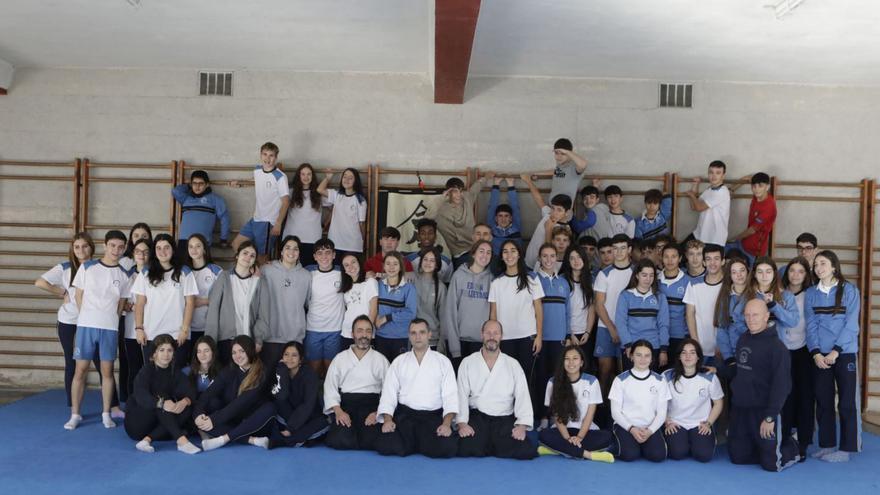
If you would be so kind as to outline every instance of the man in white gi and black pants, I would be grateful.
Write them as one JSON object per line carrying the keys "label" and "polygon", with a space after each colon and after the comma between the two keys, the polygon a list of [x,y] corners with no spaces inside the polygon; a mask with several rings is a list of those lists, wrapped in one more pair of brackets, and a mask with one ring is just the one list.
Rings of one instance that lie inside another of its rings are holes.
{"label": "man in white gi and black pants", "polygon": [[415,318],[409,324],[409,338],[412,349],[394,359],[386,374],[378,409],[378,418],[382,425],[381,433],[376,442],[376,450],[383,455],[405,456],[417,453],[436,458],[448,458],[456,455],[458,439],[452,430],[452,422],[459,410],[459,403],[456,379],[452,365],[447,357],[429,348],[430,333],[426,320]]}
{"label": "man in white gi and black pants", "polygon": [[483,345],[480,351],[469,355],[463,359],[459,368],[458,383],[460,412],[456,418],[459,437],[459,457],[478,457],[493,456],[502,458],[531,459],[537,456],[537,447],[526,439],[526,432],[533,427],[533,410],[525,375],[518,361],[499,350],[503,331],[501,323],[495,320],[488,320],[482,325],[481,334]]}

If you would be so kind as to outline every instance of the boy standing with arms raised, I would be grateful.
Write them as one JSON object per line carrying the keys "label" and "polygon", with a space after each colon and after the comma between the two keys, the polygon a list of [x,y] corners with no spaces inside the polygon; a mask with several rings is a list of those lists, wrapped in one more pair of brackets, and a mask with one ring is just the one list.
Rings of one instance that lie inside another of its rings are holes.
{"label": "boy standing with arms raised", "polygon": [[568,196],[572,204],[577,197],[578,186],[586,169],[587,163],[586,159],[573,152],[573,146],[570,140],[566,138],[560,138],[554,144],[554,158],[556,163],[551,184],[551,191],[549,197],[552,200],[557,195],[562,194]]}
{"label": "boy standing with arms raised", "polygon": [[[290,204],[290,193],[287,178],[276,166],[279,148],[274,143],[268,142],[261,147],[260,154],[261,163],[253,169],[254,187],[256,197],[254,215],[241,229],[232,244],[233,250],[237,250],[238,246],[248,238],[254,242],[261,263],[265,263],[280,234]],[[229,184],[234,187],[241,187],[237,181],[233,181]]]}
{"label": "boy standing with arms raised", "polygon": [[726,247],[728,249],[737,248],[747,255],[750,266],[756,257],[767,255],[769,248],[769,240],[777,214],[775,198],[770,194],[770,178],[768,174],[760,172],[753,175],[750,180],[753,197],[750,204],[747,229],[732,238]]}
{"label": "boy standing with arms raised", "polygon": [[730,191],[724,184],[726,166],[724,162],[717,160],[710,163],[708,170],[709,187],[698,197],[697,193],[699,189],[700,177],[694,178],[692,189],[686,193],[689,199],[691,209],[700,213],[697,225],[692,236],[706,244],[715,244],[724,246],[727,240],[731,197]]}

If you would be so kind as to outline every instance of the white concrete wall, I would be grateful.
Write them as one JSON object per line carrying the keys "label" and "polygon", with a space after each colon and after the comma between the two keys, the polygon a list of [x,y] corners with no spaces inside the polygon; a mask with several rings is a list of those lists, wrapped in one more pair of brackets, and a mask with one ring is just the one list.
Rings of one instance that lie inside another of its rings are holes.
{"label": "white concrete wall", "polygon": [[423,76],[321,73],[236,72],[234,97],[197,97],[196,71],[18,69],[14,91],[0,101],[0,152],[6,158],[65,159],[78,155],[102,160],[163,161],[178,158],[218,162],[253,162],[259,144],[268,138],[280,144],[284,160],[324,163],[379,163],[397,166],[446,167],[476,166],[507,167],[518,170],[550,167],[550,146],[555,138],[569,135],[597,172],[619,171],[701,173],[710,159],[723,158],[737,175],[762,169],[782,176],[796,173],[816,179],[856,179],[877,175],[873,157],[878,155],[880,88],[863,88],[707,83],[697,84],[694,110],[656,109],[657,85],[654,81],[476,78],[469,82],[465,105],[433,105],[430,82]]}

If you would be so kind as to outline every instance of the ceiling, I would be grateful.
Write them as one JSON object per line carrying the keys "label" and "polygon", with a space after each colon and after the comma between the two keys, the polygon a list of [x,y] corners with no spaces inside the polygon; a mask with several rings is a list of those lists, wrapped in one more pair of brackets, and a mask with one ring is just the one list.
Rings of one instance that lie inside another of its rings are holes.
{"label": "ceiling", "polygon": [[[880,2],[869,0],[806,0],[788,16],[778,20],[766,5],[780,0],[482,0],[470,68],[470,75],[507,76],[575,77],[780,82],[819,84],[880,85]],[[0,57],[19,67],[170,67],[177,68],[428,73],[431,69],[433,0],[253,0],[246,2],[202,0],[3,0],[0,10]]]}

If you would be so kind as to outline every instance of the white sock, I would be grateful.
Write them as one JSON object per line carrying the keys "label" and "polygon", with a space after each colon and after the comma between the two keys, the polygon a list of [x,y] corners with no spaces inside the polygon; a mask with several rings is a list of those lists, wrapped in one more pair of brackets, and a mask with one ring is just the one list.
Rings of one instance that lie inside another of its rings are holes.
{"label": "white sock", "polygon": [[811,453],[811,457],[816,458],[821,458],[836,451],[836,448],[831,447],[833,448],[821,448],[817,451],[812,454]]}
{"label": "white sock", "polygon": [[111,414],[108,412],[104,412],[106,413],[102,413],[102,422],[105,428],[114,428],[117,426],[116,424],[111,417]]}
{"label": "white sock", "polygon": [[269,445],[269,441],[268,437],[250,437],[248,441],[251,445],[257,446],[268,450]]}
{"label": "white sock", "polygon": [[224,436],[219,436],[221,437],[207,439],[202,442],[202,448],[205,452],[219,448],[225,445],[227,441]]}
{"label": "white sock", "polygon": [[82,420],[82,416],[78,414],[72,414],[69,420],[64,425],[64,429],[69,430],[75,430]]}
{"label": "white sock", "polygon": [[547,418],[543,418],[542,420],[541,418],[539,425],[537,429],[538,431],[542,431],[548,428],[549,426],[549,421]]}
{"label": "white sock", "polygon": [[138,451],[149,453],[154,453],[155,449],[150,443],[145,440],[140,440],[142,441],[137,442],[135,446]]}
{"label": "white sock", "polygon": [[110,414],[112,418],[117,419],[124,419],[125,417],[125,412],[120,409],[115,410],[110,412]]}
{"label": "white sock", "polygon": [[202,451],[191,442],[187,442],[184,444],[177,446],[177,450],[184,453],[189,454],[196,454]]}
{"label": "white sock", "polygon": [[831,463],[835,463],[848,462],[850,459],[850,453],[845,451],[838,450],[821,457],[820,460],[825,461]]}

